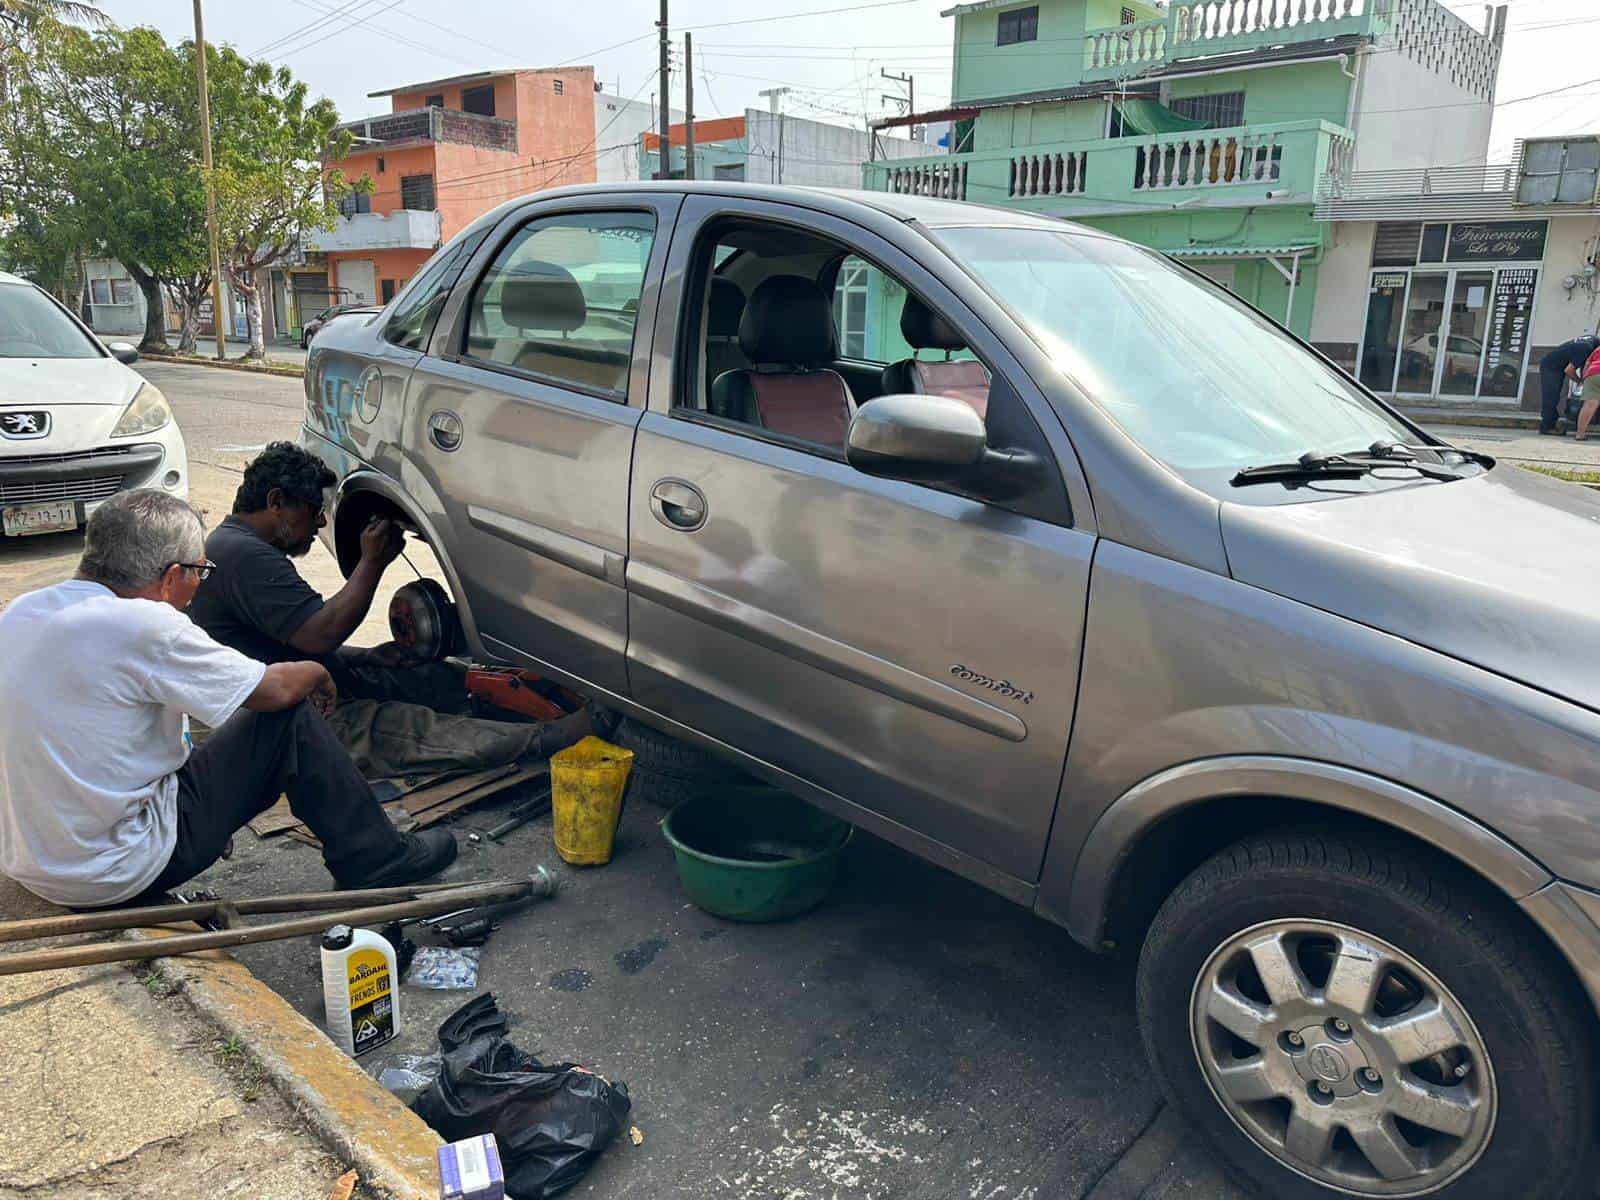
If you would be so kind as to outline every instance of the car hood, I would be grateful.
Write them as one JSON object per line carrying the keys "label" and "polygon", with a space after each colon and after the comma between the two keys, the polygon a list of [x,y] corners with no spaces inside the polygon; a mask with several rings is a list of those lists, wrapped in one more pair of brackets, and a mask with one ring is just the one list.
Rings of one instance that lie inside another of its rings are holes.
{"label": "car hood", "polygon": [[50,408],[75,405],[104,405],[127,406],[144,380],[113,357],[86,359],[46,359],[0,358],[0,408]]}
{"label": "car hood", "polygon": [[1600,676],[1591,653],[1577,651],[1600,643],[1600,607],[1594,594],[1596,561],[1600,561],[1600,492],[1510,466],[1498,466],[1483,475],[1455,482],[1428,483],[1347,499],[1262,507],[1223,503],[1221,525],[1231,573],[1238,580],[1354,620],[1600,711]]}

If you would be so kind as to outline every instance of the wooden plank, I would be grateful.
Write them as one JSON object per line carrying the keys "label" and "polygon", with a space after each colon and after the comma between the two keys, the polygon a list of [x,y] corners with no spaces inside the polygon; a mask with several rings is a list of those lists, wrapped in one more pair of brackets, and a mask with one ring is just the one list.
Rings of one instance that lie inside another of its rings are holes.
{"label": "wooden plank", "polygon": [[465,792],[497,779],[507,776],[519,769],[513,762],[466,775],[460,775],[433,786],[421,789],[406,796],[402,801],[407,812],[416,816]]}
{"label": "wooden plank", "polygon": [[424,828],[445,817],[524,782],[541,777],[548,773],[548,764],[541,763],[516,769],[510,773],[487,782],[450,800],[437,805],[416,816],[416,828]]}

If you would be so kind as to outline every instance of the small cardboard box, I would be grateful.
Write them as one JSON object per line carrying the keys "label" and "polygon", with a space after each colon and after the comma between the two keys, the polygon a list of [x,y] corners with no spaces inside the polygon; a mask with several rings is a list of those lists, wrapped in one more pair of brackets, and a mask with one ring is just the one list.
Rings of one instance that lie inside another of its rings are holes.
{"label": "small cardboard box", "polygon": [[491,1133],[445,1145],[437,1151],[440,1174],[440,1200],[505,1200],[504,1176],[496,1142]]}

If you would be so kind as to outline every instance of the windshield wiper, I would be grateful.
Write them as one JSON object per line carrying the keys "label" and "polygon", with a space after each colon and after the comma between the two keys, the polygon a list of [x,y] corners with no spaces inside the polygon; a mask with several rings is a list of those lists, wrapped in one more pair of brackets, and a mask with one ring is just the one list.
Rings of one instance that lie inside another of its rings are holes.
{"label": "windshield wiper", "polygon": [[1383,468],[1402,468],[1415,471],[1429,478],[1453,481],[1462,477],[1457,472],[1442,466],[1419,462],[1409,455],[1396,453],[1385,445],[1386,451],[1378,454],[1375,448],[1366,452],[1322,455],[1310,452],[1295,460],[1243,468],[1232,477],[1231,484],[1236,487],[1261,483],[1280,482],[1289,483],[1322,479],[1353,479],[1365,476]]}
{"label": "windshield wiper", "polygon": [[1492,456],[1472,450],[1448,444],[1412,444],[1379,440],[1369,447],[1368,454],[1377,458],[1400,459],[1412,458],[1419,453],[1452,454],[1458,456],[1464,461],[1487,467],[1496,466],[1496,461]]}

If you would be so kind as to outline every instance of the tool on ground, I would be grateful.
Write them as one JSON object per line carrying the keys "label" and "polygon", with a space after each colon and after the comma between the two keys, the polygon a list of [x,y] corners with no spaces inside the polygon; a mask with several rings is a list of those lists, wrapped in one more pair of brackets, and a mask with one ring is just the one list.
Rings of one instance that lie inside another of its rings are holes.
{"label": "tool on ground", "polygon": [[489,840],[498,842],[507,835],[550,810],[552,802],[552,788],[548,786],[542,788],[534,795],[512,806],[505,819],[488,830],[485,835]]}
{"label": "tool on ground", "polygon": [[[489,905],[509,904],[551,897],[556,893],[556,879],[541,865],[528,879],[475,884],[441,884],[342,892],[308,893],[230,901],[222,900],[152,906],[12,921],[0,923],[0,944],[90,932],[156,927],[167,923],[215,919],[224,926],[221,930],[133,941],[99,942],[76,946],[0,955],[0,976],[101,963],[158,958],[321,933],[331,924],[380,925],[393,921],[431,916]],[[252,926],[240,923],[243,915],[309,913],[313,915]]]}
{"label": "tool on ground", "polygon": [[413,921],[438,934],[454,947],[469,947],[482,946],[493,931],[499,928],[500,923],[498,919],[531,903],[531,897],[508,902],[480,905]]}
{"label": "tool on ground", "polygon": [[512,668],[490,667],[473,667],[468,669],[465,684],[468,695],[477,703],[491,708],[522,715],[541,722],[557,720],[582,704],[564,707],[562,692],[533,672]]}
{"label": "tool on ground", "polygon": [[396,951],[380,933],[336,923],[326,930],[321,939],[320,962],[327,1030],[333,1042],[353,1057],[393,1040],[400,1032],[399,973]]}

